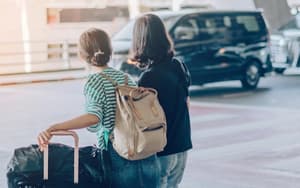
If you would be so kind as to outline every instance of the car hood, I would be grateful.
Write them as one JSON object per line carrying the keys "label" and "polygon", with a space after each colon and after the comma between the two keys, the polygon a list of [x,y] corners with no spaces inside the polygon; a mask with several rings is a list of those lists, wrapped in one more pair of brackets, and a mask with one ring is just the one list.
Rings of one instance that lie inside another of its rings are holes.
{"label": "car hood", "polygon": [[112,44],[113,50],[115,54],[128,54],[129,50],[131,46],[131,41],[124,41],[116,40],[112,40]]}

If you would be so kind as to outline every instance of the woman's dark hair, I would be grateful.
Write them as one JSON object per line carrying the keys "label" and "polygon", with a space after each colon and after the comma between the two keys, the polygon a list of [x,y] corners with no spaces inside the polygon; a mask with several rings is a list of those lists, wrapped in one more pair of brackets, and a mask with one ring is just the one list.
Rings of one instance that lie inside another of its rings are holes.
{"label": "woman's dark hair", "polygon": [[132,46],[133,60],[138,62],[139,67],[143,68],[152,63],[160,63],[172,58],[174,54],[173,44],[168,34],[162,21],[158,16],[151,14],[147,14],[138,18],[135,23],[133,33],[133,41]]}
{"label": "woman's dark hair", "polygon": [[79,41],[79,53],[80,57],[86,61],[88,63],[95,66],[103,66],[107,65],[111,57],[112,53],[111,41],[108,35],[105,31],[99,29],[93,28],[88,29],[88,30],[81,34]]}

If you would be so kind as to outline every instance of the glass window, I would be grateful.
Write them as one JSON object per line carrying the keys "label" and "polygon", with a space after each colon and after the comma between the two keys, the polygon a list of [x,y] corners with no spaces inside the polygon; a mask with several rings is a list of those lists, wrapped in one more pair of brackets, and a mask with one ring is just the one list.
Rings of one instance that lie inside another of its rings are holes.
{"label": "glass window", "polygon": [[222,19],[224,19],[224,25],[227,27],[231,27],[231,18],[228,16],[226,16]]}
{"label": "glass window", "polygon": [[259,30],[259,26],[255,16],[237,16],[236,19],[238,24],[240,24],[240,26],[245,28],[247,31],[248,32],[258,32]]}
{"label": "glass window", "polygon": [[47,11],[47,22],[48,24],[67,23],[71,23],[90,22],[111,21],[112,21],[117,17],[124,17],[128,18],[129,16],[129,12],[127,7],[123,8],[124,7],[107,7],[102,9],[94,8],[65,8],[61,9],[53,8],[48,8]]}
{"label": "glass window", "polygon": [[198,36],[198,30],[199,32],[197,20],[194,18],[189,18],[184,20],[183,20],[178,24],[174,30],[174,39],[175,41],[182,40],[193,40],[197,38]]}
{"label": "glass window", "polygon": [[[113,40],[125,41],[129,41],[132,40],[133,29],[135,20],[131,20],[128,24],[117,33],[114,35]],[[165,25],[167,31],[169,31],[170,27],[172,27],[172,26],[177,18],[176,16],[171,16],[173,17],[166,17],[162,18],[163,21]]]}
{"label": "glass window", "polygon": [[217,40],[222,39],[224,38],[224,34],[228,28],[231,24],[231,21],[229,17],[224,18],[219,16],[214,15],[210,15],[208,16],[204,16],[200,17],[198,21],[199,25],[199,38],[202,40]]}
{"label": "glass window", "polygon": [[48,48],[47,52],[48,50],[48,59],[62,59],[63,55],[62,56],[63,46],[61,43],[52,43],[47,45]]}

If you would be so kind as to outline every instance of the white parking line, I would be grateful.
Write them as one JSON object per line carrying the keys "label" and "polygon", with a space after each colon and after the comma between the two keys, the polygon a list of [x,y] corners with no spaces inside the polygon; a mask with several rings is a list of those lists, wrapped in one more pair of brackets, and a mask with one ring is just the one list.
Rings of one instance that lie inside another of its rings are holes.
{"label": "white parking line", "polygon": [[238,116],[227,114],[210,114],[208,115],[203,115],[195,116],[191,116],[191,122],[193,123],[197,123],[204,122],[213,121],[222,120],[231,119],[235,117],[236,117]]}
{"label": "white parking line", "polygon": [[219,103],[201,102],[191,101],[191,106],[209,107],[220,108],[226,108],[237,109],[241,109],[248,110],[246,109],[254,110],[271,111],[275,112],[292,113],[299,113],[300,111],[300,110],[292,109],[283,108],[279,107],[267,107],[242,105],[237,105],[229,104]]}

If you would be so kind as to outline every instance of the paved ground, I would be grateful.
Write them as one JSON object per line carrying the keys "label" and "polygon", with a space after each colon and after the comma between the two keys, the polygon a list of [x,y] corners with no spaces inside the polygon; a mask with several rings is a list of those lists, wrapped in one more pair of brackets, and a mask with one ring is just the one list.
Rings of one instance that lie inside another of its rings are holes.
{"label": "paved ground", "polygon": [[[299,78],[281,78],[275,77],[262,82],[258,92],[246,92],[240,89],[236,83],[230,84],[212,85],[192,91],[192,101],[191,114],[194,149],[190,152],[186,172],[181,187],[186,188],[298,188],[300,184],[300,140],[299,108],[300,104],[296,96],[299,96]],[[0,128],[1,132],[0,143],[0,187],[6,188],[4,171],[13,148],[31,144],[36,142],[36,136],[39,131],[51,124],[74,116],[82,113],[84,101],[82,95],[83,81],[71,81],[0,87],[0,115]],[[94,136],[84,130],[79,131],[82,146],[94,143]],[[56,139],[68,143],[72,142],[68,139]],[[283,100],[277,101],[280,96]],[[270,102],[273,98],[276,102]],[[223,97],[228,95],[232,97]],[[289,99],[293,99],[292,103]]]}
{"label": "paved ground", "polygon": [[300,186],[300,143],[299,138],[300,134],[299,115],[299,111],[292,110],[250,108],[246,107],[226,105],[199,103],[193,105],[191,111],[194,149],[190,153],[187,169],[182,186],[194,188],[198,187],[205,188],[278,188],[296,188]]}

